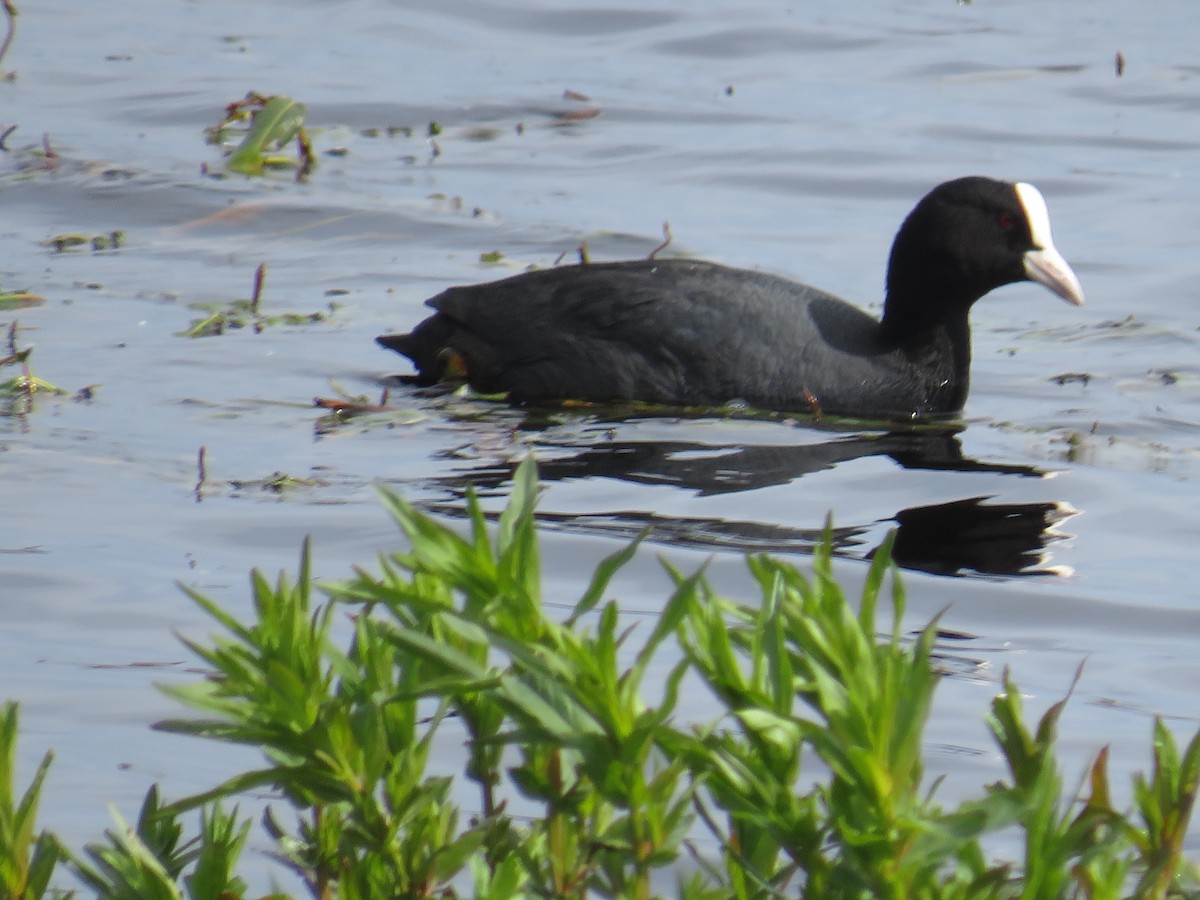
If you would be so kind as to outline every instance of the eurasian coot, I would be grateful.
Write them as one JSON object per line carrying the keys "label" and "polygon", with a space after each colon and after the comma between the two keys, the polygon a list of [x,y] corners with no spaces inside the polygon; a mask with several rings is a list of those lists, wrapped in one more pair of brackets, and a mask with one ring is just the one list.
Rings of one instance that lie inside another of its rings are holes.
{"label": "eurasian coot", "polygon": [[769,274],[687,259],[656,259],[566,266],[532,271],[491,283],[449,289],[426,302],[437,311],[408,334],[380,336],[377,342],[412,359],[418,373],[406,380],[423,386],[447,379],[466,380],[474,389],[521,403],[571,400],[713,406],[738,401],[760,408],[872,418],[903,418],[958,412],[968,393],[970,350],[968,316],[972,303],[996,287],[1024,280],[1036,281],[1075,306],[1085,301],[1078,279],[1053,244],[1046,202],[1034,186],[969,176],[941,184],[920,201],[901,226],[891,250],[882,320],[821,290]]}

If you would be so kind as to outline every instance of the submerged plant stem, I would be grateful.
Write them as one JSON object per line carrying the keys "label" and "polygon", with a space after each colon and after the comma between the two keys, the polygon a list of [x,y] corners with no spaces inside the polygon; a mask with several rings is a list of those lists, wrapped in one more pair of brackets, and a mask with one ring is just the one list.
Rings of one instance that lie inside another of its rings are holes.
{"label": "submerged plant stem", "polygon": [[265,263],[260,263],[256,269],[255,273],[250,306],[251,312],[255,316],[259,315],[260,302],[265,280]]}

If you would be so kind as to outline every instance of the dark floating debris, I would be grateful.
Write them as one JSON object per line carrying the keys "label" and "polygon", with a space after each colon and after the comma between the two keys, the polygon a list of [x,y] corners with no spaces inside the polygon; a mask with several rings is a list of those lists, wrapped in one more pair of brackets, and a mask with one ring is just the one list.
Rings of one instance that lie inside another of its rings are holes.
{"label": "dark floating debris", "polygon": [[1175,373],[1168,370],[1151,370],[1151,375],[1156,375],[1164,386],[1168,386],[1176,384],[1179,380],[1179,376]]}
{"label": "dark floating debris", "polygon": [[206,459],[206,446],[202,445],[198,448],[197,459],[197,471],[198,475],[194,490],[195,499],[197,503],[202,502],[204,486],[207,480]]}
{"label": "dark floating debris", "polygon": [[1082,384],[1084,387],[1088,385],[1093,376],[1089,373],[1070,372],[1060,374],[1049,379],[1059,385],[1065,385],[1075,383]]}

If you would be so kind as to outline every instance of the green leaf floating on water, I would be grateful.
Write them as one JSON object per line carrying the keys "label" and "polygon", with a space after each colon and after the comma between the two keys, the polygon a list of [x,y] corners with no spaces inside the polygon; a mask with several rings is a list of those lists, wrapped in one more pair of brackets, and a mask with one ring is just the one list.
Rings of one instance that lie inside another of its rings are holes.
{"label": "green leaf floating on water", "polygon": [[39,392],[58,396],[67,395],[67,391],[54,385],[47,381],[31,374],[25,373],[0,382],[0,398],[11,396],[16,394],[29,395]]}
{"label": "green leaf floating on water", "polygon": [[23,290],[16,291],[0,291],[0,311],[9,311],[41,305],[45,302],[42,296]]}
{"label": "green leaf floating on water", "polygon": [[[270,156],[271,152],[278,150],[301,134],[306,111],[305,105],[286,96],[276,96],[267,99],[262,108],[255,113],[250,131],[227,160],[226,166],[230,171],[247,175],[260,175],[268,164],[278,164],[279,160]],[[294,165],[293,161],[288,160],[287,164]]]}

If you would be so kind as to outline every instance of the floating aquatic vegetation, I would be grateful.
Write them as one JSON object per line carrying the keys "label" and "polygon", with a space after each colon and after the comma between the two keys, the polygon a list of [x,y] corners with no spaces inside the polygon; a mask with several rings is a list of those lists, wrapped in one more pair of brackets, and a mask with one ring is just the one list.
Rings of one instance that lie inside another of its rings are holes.
{"label": "floating aquatic vegetation", "polygon": [[[32,354],[32,348],[18,349],[16,344],[18,324],[15,320],[8,326],[5,350],[0,350],[4,355],[0,357],[0,417],[20,417],[34,410],[35,398],[39,395],[66,396],[69,392],[33,374],[29,361]],[[91,399],[97,384],[82,389],[75,395],[76,399]],[[17,373],[5,378],[8,372],[13,370]]]}
{"label": "floating aquatic vegetation", "polygon": [[268,327],[279,325],[304,325],[317,323],[325,320],[336,310],[338,303],[331,301],[327,309],[306,313],[287,312],[271,315],[262,314],[260,305],[265,276],[265,264],[260,264],[256,270],[253,290],[250,299],[238,299],[227,303],[215,302],[199,302],[190,304],[190,308],[206,311],[207,315],[193,320],[187,329],[176,333],[180,336],[193,338],[217,336],[229,331],[250,327],[257,333]]}
{"label": "floating aquatic vegetation", "polygon": [[293,476],[283,472],[277,471],[264,478],[241,480],[230,480],[229,484],[233,490],[238,491],[257,489],[268,493],[281,494],[288,490],[305,487],[318,487],[321,483],[314,479]]}
{"label": "floating aquatic vegetation", "polygon": [[352,395],[336,383],[330,383],[338,397],[315,397],[312,405],[327,412],[315,424],[315,432],[322,435],[333,433],[352,419],[361,420],[365,417],[377,417],[388,426],[416,424],[426,418],[425,414],[415,410],[389,405],[390,391],[386,386],[377,402],[364,395]]}
{"label": "floating aquatic vegetation", "polygon": [[45,298],[28,290],[0,291],[0,311],[8,311],[38,306],[45,302]]}
{"label": "floating aquatic vegetation", "polygon": [[107,233],[92,235],[88,235],[80,233],[66,233],[52,236],[39,242],[40,246],[51,248],[55,253],[62,253],[87,246],[94,252],[119,249],[124,243],[126,237],[125,232],[117,229]]}
{"label": "floating aquatic vegetation", "polygon": [[322,487],[325,483],[317,479],[294,476],[284,472],[277,471],[263,478],[233,479],[214,481],[209,478],[206,446],[200,446],[197,456],[197,481],[192,491],[197,503],[201,502],[210,487],[227,487],[236,493],[255,491],[272,494],[281,495],[296,489]]}
{"label": "floating aquatic vegetation", "polygon": [[[280,95],[267,97],[252,91],[246,97],[227,106],[223,120],[205,130],[209,143],[223,145],[240,134],[242,139],[225,160],[225,168],[232,173],[254,176],[261,175],[270,169],[296,169],[296,180],[304,179],[317,164],[305,126],[306,107],[292,98]],[[295,159],[281,154],[284,148],[294,141],[298,150]]]}

